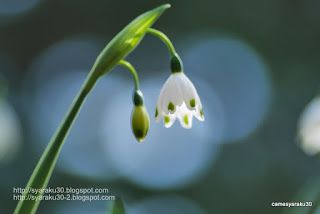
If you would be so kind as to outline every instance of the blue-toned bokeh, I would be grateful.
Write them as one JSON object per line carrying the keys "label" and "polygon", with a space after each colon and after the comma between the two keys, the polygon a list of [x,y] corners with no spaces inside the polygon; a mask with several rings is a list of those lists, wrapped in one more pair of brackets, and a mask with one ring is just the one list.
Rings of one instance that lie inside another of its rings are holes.
{"label": "blue-toned bokeh", "polygon": [[[157,99],[162,86],[170,74],[168,50],[158,38],[147,35],[135,51],[127,57],[139,74],[141,89],[145,96],[145,103],[151,118],[148,136],[143,143],[138,143],[131,132],[130,117],[133,108],[131,95],[134,86],[131,74],[124,67],[116,67],[101,79],[87,99],[66,140],[50,182],[49,187],[108,188],[110,195],[118,195],[123,198],[128,214],[151,214],[257,213],[261,214],[280,213],[290,208],[271,207],[271,202],[290,202],[306,198],[314,202],[317,194],[310,191],[318,186],[319,162],[317,158],[308,156],[299,148],[296,136],[298,119],[307,103],[318,93],[320,81],[320,41],[320,2],[313,0],[297,1],[272,0],[268,1],[183,0],[171,2],[172,6],[153,26],[168,35],[183,60],[185,72],[197,89],[202,102],[205,122],[194,119],[192,130],[184,130],[177,121],[169,130],[153,120]],[[17,203],[13,198],[13,187],[24,187],[39,158],[87,75],[99,53],[112,38],[137,15],[166,2],[141,0],[137,1],[121,0],[117,1],[101,0],[92,1],[30,0],[0,0],[0,213],[12,213]],[[75,201],[42,201],[38,213],[68,214],[73,213],[104,213],[111,203],[102,201],[87,202]]]}

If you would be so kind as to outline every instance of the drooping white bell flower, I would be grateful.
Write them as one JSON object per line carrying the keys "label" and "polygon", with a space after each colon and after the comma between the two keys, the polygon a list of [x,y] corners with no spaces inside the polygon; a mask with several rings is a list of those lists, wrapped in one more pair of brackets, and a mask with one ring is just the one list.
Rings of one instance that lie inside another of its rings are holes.
{"label": "drooping white bell flower", "polygon": [[300,145],[306,154],[310,155],[314,155],[320,152],[320,97],[318,96],[318,97],[314,98],[307,106],[301,116],[298,126],[298,136],[300,141]]}
{"label": "drooping white bell flower", "polygon": [[177,54],[176,59],[171,59],[171,63],[172,73],[164,85],[160,93],[157,103],[155,117],[156,122],[160,121],[162,116],[164,119],[164,124],[166,128],[171,127],[175,120],[178,118],[182,127],[187,129],[192,127],[192,120],[194,115],[199,121],[204,121],[204,117],[202,113],[202,105],[200,99],[196,90],[193,84],[185,74],[182,70],[182,64],[178,65],[178,67],[176,63],[181,63],[180,59]]}

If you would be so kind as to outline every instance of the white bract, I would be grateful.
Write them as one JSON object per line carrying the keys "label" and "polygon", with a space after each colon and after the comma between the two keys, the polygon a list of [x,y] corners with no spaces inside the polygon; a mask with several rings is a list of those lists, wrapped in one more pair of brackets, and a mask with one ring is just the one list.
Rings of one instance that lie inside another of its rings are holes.
{"label": "white bract", "polygon": [[202,105],[200,99],[196,90],[193,84],[186,75],[182,72],[176,72],[172,73],[164,85],[160,93],[157,103],[155,118],[156,122],[159,122],[162,116],[164,119],[164,124],[166,128],[171,127],[175,120],[178,118],[182,127],[187,128],[192,128],[192,120],[194,115],[199,121],[204,121],[204,117],[202,113]]}
{"label": "white bract", "polygon": [[303,113],[300,119],[298,127],[298,137],[299,137],[302,149],[308,154],[310,155],[314,155],[320,152],[320,97],[317,97],[311,101],[306,108]]}

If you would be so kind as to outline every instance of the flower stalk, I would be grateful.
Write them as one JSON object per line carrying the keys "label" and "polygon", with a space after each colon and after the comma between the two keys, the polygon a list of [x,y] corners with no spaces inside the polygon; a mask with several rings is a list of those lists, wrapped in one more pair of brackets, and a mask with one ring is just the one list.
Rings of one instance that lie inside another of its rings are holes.
{"label": "flower stalk", "polygon": [[[130,23],[119,33],[111,41],[104,49],[97,58],[88,76],[80,90],[73,101],[70,107],[42,155],[33,172],[26,186],[26,189],[43,189],[47,187],[60,152],[66,137],[87,96],[90,92],[99,78],[108,72],[133,50],[140,42],[143,38],[148,28],[161,16],[164,11],[171,6],[168,4],[164,4],[139,16]],[[43,195],[43,191],[39,191],[36,195],[28,191],[25,191],[14,212],[16,214],[35,213],[41,200],[37,200],[35,199]]]}
{"label": "flower stalk", "polygon": [[150,27],[147,31],[147,33],[153,34],[154,35],[158,37],[165,43],[169,50],[171,55],[174,56],[176,53],[175,49],[172,43],[168,37],[162,32],[158,30],[151,28]]}
{"label": "flower stalk", "polygon": [[128,62],[124,60],[120,60],[118,64],[121,65],[122,65],[130,70],[133,76],[135,85],[135,91],[139,90],[139,80],[138,75],[135,69],[131,64],[131,63]]}

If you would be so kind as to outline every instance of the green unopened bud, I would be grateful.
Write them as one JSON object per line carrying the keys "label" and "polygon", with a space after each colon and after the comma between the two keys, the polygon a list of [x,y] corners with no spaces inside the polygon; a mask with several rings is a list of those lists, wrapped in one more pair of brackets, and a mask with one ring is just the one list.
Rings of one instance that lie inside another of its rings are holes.
{"label": "green unopened bud", "polygon": [[162,14],[166,9],[170,8],[170,4],[164,4],[152,10],[146,12],[142,14],[136,18],[131,22],[114,37],[107,45],[102,51],[97,58],[90,72],[88,79],[87,79],[84,91],[89,92],[93,87],[96,81],[102,76],[108,72],[131,52],[135,49],[143,38],[147,31],[153,24]]}
{"label": "green unopened bud", "polygon": [[170,4],[164,4],[152,10],[146,12],[142,14],[136,18],[130,23],[120,32],[112,40],[99,55],[94,65],[96,71],[95,75],[101,76],[110,70],[114,66],[122,59],[130,53],[140,42],[146,33],[149,27],[151,27],[155,21],[159,18],[166,9],[170,8]]}
{"label": "green unopened bud", "polygon": [[147,110],[144,105],[136,105],[138,106],[134,106],[134,108],[132,112],[131,119],[132,130],[136,138],[139,142],[142,142],[145,138],[147,134],[149,127],[149,116]]}

